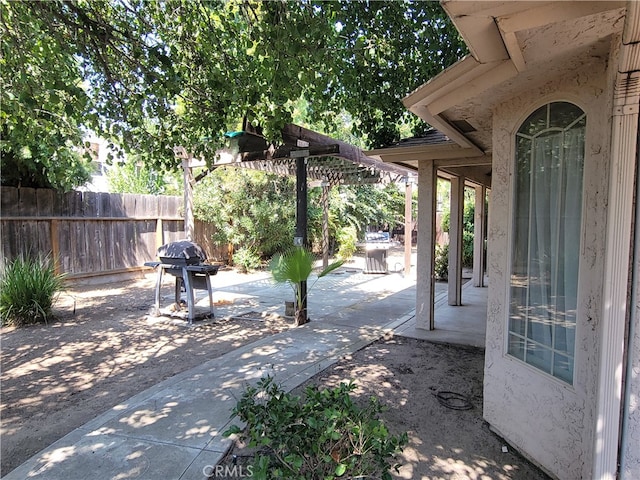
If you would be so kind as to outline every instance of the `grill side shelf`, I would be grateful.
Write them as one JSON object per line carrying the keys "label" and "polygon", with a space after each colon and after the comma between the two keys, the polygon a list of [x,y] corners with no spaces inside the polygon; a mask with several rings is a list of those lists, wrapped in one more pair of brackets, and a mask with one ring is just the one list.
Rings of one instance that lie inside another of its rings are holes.
{"label": "grill side shelf", "polygon": [[220,267],[219,265],[200,264],[198,265],[188,265],[184,266],[179,264],[169,263],[162,263],[157,261],[155,262],[145,262],[144,266],[152,267],[155,268],[160,267],[164,269],[171,270],[180,270],[185,269],[192,272],[201,273],[211,275],[216,275]]}

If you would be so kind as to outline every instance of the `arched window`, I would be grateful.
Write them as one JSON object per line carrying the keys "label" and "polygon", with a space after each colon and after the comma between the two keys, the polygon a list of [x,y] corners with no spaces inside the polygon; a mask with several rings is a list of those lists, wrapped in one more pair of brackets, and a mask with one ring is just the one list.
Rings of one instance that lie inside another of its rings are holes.
{"label": "arched window", "polygon": [[516,156],[512,252],[511,256],[510,313],[508,329],[508,353],[513,356],[568,383],[573,384],[576,316],[581,227],[583,174],[586,116],[580,108],[568,102],[554,102],[539,108],[524,121],[516,135]]}

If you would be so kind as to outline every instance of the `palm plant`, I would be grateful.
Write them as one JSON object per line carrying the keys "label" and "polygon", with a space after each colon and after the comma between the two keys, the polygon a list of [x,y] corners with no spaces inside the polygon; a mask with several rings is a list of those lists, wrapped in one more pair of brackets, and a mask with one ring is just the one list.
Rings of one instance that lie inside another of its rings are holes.
{"label": "palm plant", "polygon": [[[309,250],[303,247],[295,247],[282,254],[277,254],[271,259],[270,267],[274,280],[279,283],[287,283],[293,288],[295,299],[295,320],[297,325],[301,325],[307,323],[307,313],[305,303],[307,295],[306,281],[313,270],[314,256]],[[328,274],[338,268],[344,263],[342,259],[331,264],[320,272],[316,280]]]}

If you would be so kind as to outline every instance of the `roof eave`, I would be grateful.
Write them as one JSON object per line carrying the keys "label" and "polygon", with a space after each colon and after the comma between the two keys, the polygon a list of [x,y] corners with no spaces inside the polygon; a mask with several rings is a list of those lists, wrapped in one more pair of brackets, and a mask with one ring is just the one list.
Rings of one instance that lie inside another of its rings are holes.
{"label": "roof eave", "polygon": [[483,150],[448,120],[445,111],[476,97],[527,69],[516,32],[538,27],[545,24],[611,10],[625,6],[626,1],[594,2],[575,1],[559,2],[538,1],[526,2],[500,1],[482,1],[472,2],[457,0],[442,0],[441,4],[466,42],[471,54],[451,66],[404,98],[403,102],[406,108],[464,148],[476,149],[479,155]]}
{"label": "roof eave", "polygon": [[517,75],[517,69],[511,60],[499,60],[488,63],[481,63],[471,56],[467,56],[438,75],[408,96],[402,100],[406,108],[430,125],[449,137],[462,148],[473,150],[475,155],[482,155],[484,151],[449,121],[444,114],[447,109],[476,96],[491,87]]}

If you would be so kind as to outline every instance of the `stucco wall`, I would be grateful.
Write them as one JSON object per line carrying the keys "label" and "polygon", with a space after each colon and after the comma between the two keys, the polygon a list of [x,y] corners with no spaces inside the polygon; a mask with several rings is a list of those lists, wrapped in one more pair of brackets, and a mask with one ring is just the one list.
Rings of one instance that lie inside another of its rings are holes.
{"label": "stucco wall", "polygon": [[[485,369],[484,416],[494,430],[551,474],[563,479],[591,478],[597,392],[598,350],[598,335],[601,306],[608,178],[611,99],[611,73],[606,71],[607,59],[591,58],[585,61],[580,71],[562,76],[551,71],[546,82],[498,105],[493,112],[493,162],[491,202],[489,210],[488,253],[488,268],[489,280]],[[574,386],[570,386],[505,354],[509,301],[508,294],[510,263],[514,134],[521,122],[537,108],[551,101],[570,101],[581,107],[587,113],[587,125],[583,187],[583,232],[581,240]]]}

